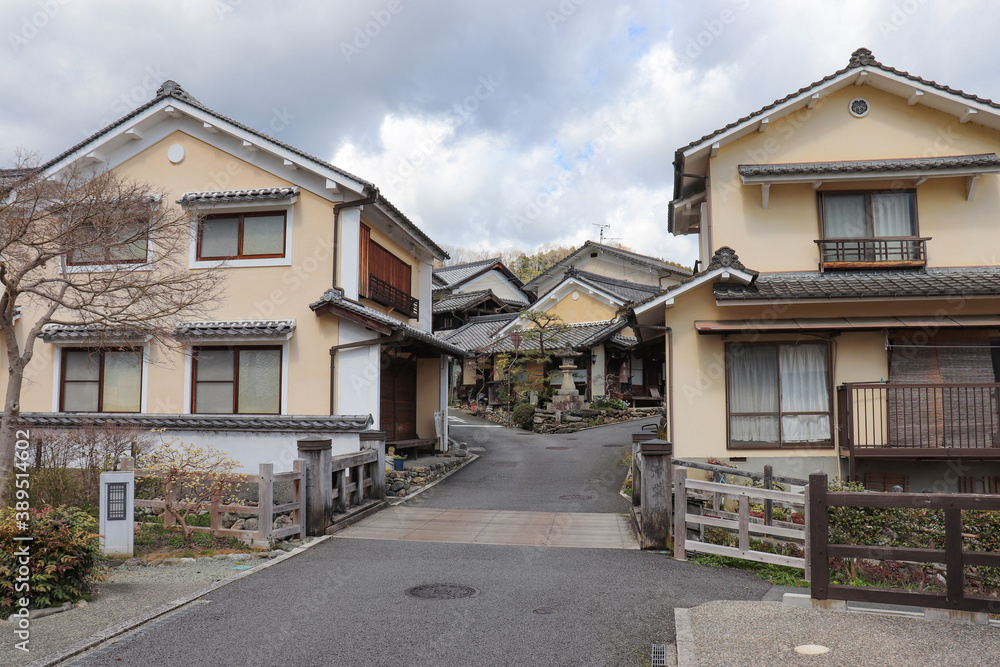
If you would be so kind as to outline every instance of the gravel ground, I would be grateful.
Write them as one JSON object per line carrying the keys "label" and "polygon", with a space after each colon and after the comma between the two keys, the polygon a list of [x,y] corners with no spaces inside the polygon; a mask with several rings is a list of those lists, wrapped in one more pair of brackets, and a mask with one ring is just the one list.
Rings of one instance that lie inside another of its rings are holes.
{"label": "gravel ground", "polygon": [[[1000,664],[1000,629],[995,627],[966,625],[941,621],[784,607],[778,602],[750,602],[714,601],[691,609],[690,614],[698,661],[700,667],[725,667],[771,665],[790,667],[802,665],[823,665],[841,667],[873,667],[905,665],[909,667],[982,667]],[[795,653],[794,648],[804,644],[818,644],[832,649],[824,655],[806,656]]]}
{"label": "gravel ground", "polygon": [[18,641],[9,622],[0,622],[0,665],[24,665],[69,646],[106,629],[197,591],[212,583],[238,575],[246,570],[234,570],[234,566],[243,563],[256,565],[269,562],[265,559],[216,560],[205,558],[192,563],[168,566],[121,566],[108,571],[105,581],[97,585],[94,600],[84,606],[31,621],[30,652],[17,651],[12,645]]}

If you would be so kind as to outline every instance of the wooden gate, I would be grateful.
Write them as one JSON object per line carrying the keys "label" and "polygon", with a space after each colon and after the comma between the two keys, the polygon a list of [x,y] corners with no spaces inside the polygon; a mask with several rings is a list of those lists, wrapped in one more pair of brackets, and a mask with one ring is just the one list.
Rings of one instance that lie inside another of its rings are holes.
{"label": "wooden gate", "polygon": [[[808,519],[801,525],[788,522],[772,522],[767,526],[763,520],[750,515],[750,498],[758,499],[782,505],[802,508],[805,514],[809,490],[806,486],[806,495],[747,486],[688,479],[686,466],[674,469],[674,555],[677,560],[686,560],[686,551],[706,553],[805,569],[805,579],[810,579],[809,551],[805,550],[806,558],[799,558],[750,549],[750,534],[782,538],[808,545]],[[738,498],[738,512],[734,515],[728,512],[711,511],[718,516],[691,513],[688,501],[691,490]],[[738,531],[738,547],[724,546],[688,538],[688,524],[699,526],[711,526]]]}

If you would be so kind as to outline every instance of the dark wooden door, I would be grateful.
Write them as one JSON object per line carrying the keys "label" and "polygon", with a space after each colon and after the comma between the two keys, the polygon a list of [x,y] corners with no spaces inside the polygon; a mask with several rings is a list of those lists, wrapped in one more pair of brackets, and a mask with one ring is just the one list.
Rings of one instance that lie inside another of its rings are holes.
{"label": "dark wooden door", "polygon": [[387,441],[417,439],[416,420],[416,406],[417,382],[416,361],[392,356],[390,363],[381,373],[381,408],[380,429],[385,432]]}

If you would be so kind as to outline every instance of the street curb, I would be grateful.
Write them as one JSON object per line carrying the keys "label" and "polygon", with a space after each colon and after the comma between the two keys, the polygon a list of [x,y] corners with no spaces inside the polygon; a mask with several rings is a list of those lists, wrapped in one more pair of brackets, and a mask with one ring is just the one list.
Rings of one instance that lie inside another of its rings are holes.
{"label": "street curb", "polygon": [[675,639],[677,654],[677,667],[698,667],[698,661],[696,656],[694,635],[690,617],[690,610],[686,608],[675,608]]}
{"label": "street curb", "polygon": [[50,654],[28,664],[24,667],[52,667],[74,656],[84,652],[112,638],[123,634],[150,621],[173,611],[226,585],[284,561],[310,549],[333,536],[325,535],[284,554],[224,580],[216,582],[176,600],[169,602],[141,615],[115,625],[89,637],[79,641],[56,653]]}
{"label": "street curb", "polygon": [[405,503],[427,490],[434,487],[439,483],[470,464],[481,456],[470,453],[467,461],[451,470],[441,477],[429,484],[419,488],[418,490],[402,498],[400,498],[394,502],[390,502],[389,506],[394,507]]}

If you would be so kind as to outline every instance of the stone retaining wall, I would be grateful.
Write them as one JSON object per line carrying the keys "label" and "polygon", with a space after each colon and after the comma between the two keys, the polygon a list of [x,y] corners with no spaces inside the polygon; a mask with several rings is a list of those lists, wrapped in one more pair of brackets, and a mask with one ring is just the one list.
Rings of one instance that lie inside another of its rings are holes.
{"label": "stone retaining wall", "polygon": [[415,491],[420,487],[425,486],[465,463],[468,459],[462,458],[449,458],[439,462],[429,463],[399,471],[386,471],[386,486],[388,498],[402,498]]}

